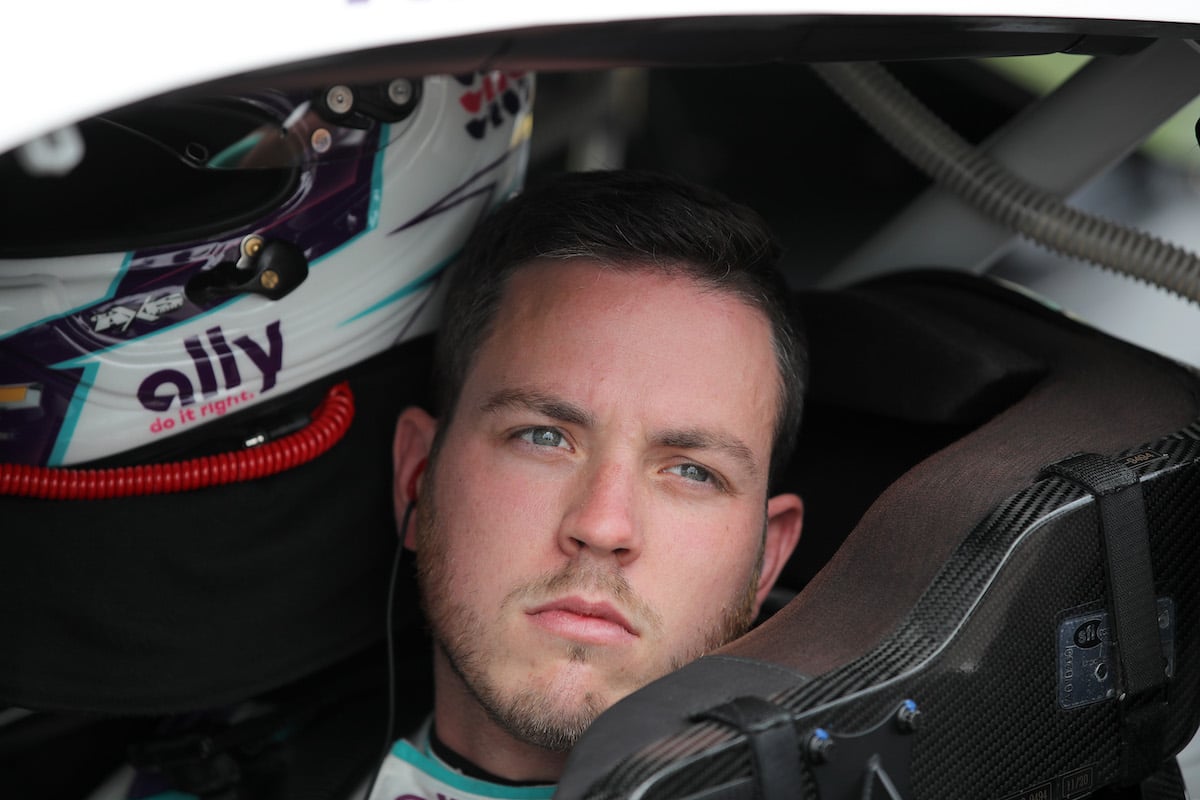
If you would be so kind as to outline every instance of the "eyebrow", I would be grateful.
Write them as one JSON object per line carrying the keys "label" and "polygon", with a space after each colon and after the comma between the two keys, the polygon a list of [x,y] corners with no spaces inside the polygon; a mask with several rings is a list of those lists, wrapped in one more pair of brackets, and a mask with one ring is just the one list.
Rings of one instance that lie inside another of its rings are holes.
{"label": "eyebrow", "polygon": [[[480,407],[486,413],[494,413],[506,409],[529,410],[554,420],[587,428],[594,427],[594,417],[586,410],[561,398],[534,390],[516,389],[505,389],[492,394]],[[651,440],[655,446],[701,451],[706,450],[715,450],[726,454],[743,464],[752,476],[756,476],[759,471],[759,464],[752,450],[739,439],[734,436],[699,428],[667,429],[654,435]]]}
{"label": "eyebrow", "polygon": [[759,470],[758,462],[751,449],[735,437],[701,429],[678,429],[661,432],[654,437],[654,443],[660,446],[691,450],[714,450],[724,453],[741,462],[752,475],[757,475]]}
{"label": "eyebrow", "polygon": [[560,398],[535,391],[518,389],[500,390],[491,395],[481,407],[485,413],[494,413],[503,409],[530,410],[554,420],[585,427],[594,427],[594,417],[584,409]]}

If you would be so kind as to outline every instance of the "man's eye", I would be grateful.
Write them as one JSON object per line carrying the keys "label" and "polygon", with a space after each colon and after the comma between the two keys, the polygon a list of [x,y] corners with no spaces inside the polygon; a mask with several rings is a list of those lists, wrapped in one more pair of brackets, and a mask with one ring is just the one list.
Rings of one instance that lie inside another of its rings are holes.
{"label": "man's eye", "polygon": [[704,483],[709,483],[714,482],[714,477],[710,471],[696,464],[688,463],[672,466],[669,469],[687,480]]}
{"label": "man's eye", "polygon": [[553,428],[541,427],[536,427],[524,430],[519,434],[519,438],[534,445],[555,448],[565,445],[565,437],[561,432]]}

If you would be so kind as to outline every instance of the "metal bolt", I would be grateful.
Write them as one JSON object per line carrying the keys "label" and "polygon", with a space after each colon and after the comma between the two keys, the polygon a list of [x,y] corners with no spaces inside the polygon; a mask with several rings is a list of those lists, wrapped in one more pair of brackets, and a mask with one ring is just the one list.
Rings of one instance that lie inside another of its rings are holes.
{"label": "metal bolt", "polygon": [[910,733],[917,730],[921,713],[918,708],[917,704],[912,700],[908,699],[901,705],[896,714],[896,723],[900,731],[904,733]]}
{"label": "metal bolt", "polygon": [[260,284],[264,289],[273,290],[280,284],[280,277],[278,273],[273,270],[267,269],[260,276]]}
{"label": "metal bolt", "polygon": [[826,729],[816,727],[810,735],[805,746],[807,757],[810,763],[819,764],[828,762],[832,757],[834,746],[834,741]]}
{"label": "metal bolt", "polygon": [[262,248],[264,241],[262,237],[256,234],[252,234],[245,237],[241,243],[241,252],[244,257],[252,258],[258,254]]}
{"label": "metal bolt", "polygon": [[387,94],[392,103],[398,106],[402,106],[410,103],[414,95],[414,87],[412,81],[406,78],[398,78],[391,81],[387,88]]}
{"label": "metal bolt", "polygon": [[310,139],[310,143],[313,150],[318,153],[325,153],[332,147],[332,136],[328,130],[324,128],[318,128],[312,132]]}
{"label": "metal bolt", "polygon": [[326,106],[333,112],[337,114],[344,114],[349,112],[352,108],[354,104],[354,97],[352,89],[344,85],[336,85],[327,90],[325,97]]}

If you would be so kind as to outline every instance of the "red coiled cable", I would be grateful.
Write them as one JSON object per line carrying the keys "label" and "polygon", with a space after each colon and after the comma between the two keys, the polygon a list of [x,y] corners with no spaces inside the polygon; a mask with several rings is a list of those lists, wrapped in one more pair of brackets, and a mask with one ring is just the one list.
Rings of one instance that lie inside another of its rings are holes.
{"label": "red coiled cable", "polygon": [[312,460],[327,451],[346,434],[354,415],[354,400],[349,384],[344,382],[332,387],[316,410],[310,423],[300,430],[274,441],[238,452],[228,452],[177,462],[91,470],[8,464],[0,465],[0,494],[55,500],[89,500],[182,492],[237,482],[253,480],[288,470]]}

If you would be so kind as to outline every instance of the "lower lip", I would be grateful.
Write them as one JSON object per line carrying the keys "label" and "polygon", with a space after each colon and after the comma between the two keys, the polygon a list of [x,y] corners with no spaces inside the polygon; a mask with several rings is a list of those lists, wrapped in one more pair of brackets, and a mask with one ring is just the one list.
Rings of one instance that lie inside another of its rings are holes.
{"label": "lower lip", "polygon": [[583,615],[559,609],[551,609],[530,615],[533,622],[543,629],[557,636],[579,642],[590,644],[615,645],[629,642],[637,638],[622,625],[603,618]]}

